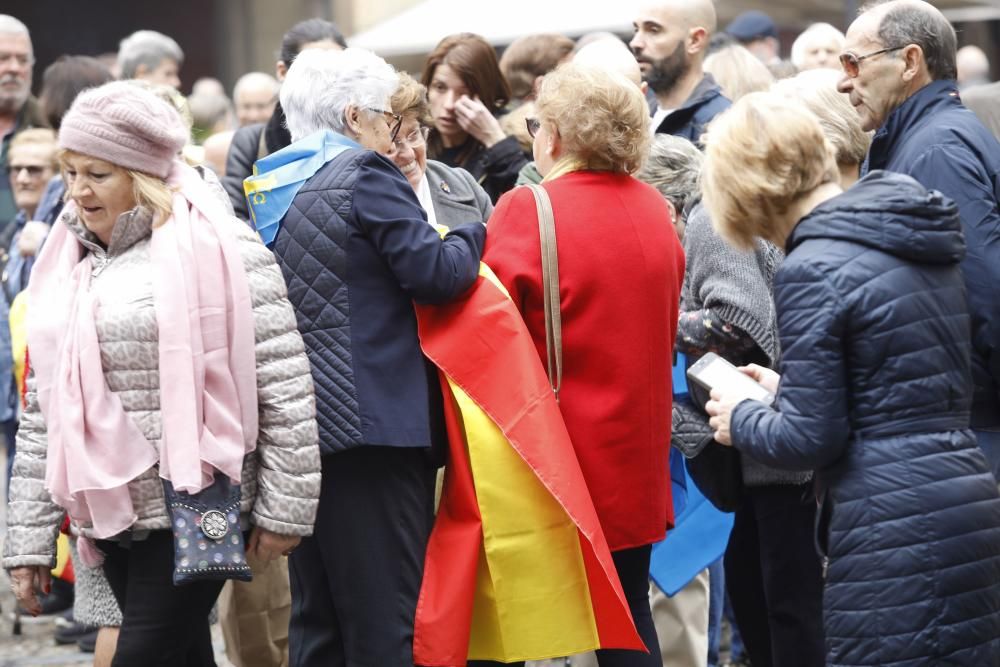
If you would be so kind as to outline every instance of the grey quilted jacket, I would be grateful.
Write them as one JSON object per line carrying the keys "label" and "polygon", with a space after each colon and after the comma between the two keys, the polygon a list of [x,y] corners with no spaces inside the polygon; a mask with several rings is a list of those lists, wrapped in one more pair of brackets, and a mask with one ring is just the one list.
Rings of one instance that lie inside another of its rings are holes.
{"label": "grey quilted jacket", "polygon": [[[312,533],[320,487],[320,466],[313,383],[309,364],[281,274],[272,255],[245,224],[232,217],[232,227],[249,280],[255,327],[259,419],[257,450],[246,457],[243,468],[242,511],[258,526],[282,534],[305,536]],[[160,447],[161,427],[158,362],[158,333],[153,302],[150,263],[151,214],[140,208],[121,216],[106,252],[76,218],[65,213],[58,224],[68,224],[88,249],[92,272],[91,289],[97,293],[97,328],[106,382],[151,444]],[[33,377],[28,378],[27,404],[18,431],[2,566],[7,569],[22,566],[54,564],[55,543],[63,512],[44,488],[47,440],[45,424],[37,401]],[[129,488],[137,518],[133,531],[170,528],[162,488],[155,466],[131,482]],[[89,526],[77,526],[79,533],[90,536]]]}

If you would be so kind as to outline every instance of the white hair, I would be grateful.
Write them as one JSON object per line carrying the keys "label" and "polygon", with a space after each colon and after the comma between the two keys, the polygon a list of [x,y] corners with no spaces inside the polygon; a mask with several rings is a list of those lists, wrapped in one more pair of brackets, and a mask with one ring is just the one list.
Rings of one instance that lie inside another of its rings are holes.
{"label": "white hair", "polygon": [[389,109],[389,99],[398,86],[398,77],[394,69],[381,58],[368,50],[350,47],[344,50],[306,49],[296,57],[281,86],[280,101],[292,139],[296,141],[320,130],[331,130],[342,133],[345,126],[345,110],[349,104],[376,114],[373,109]]}
{"label": "white hair", "polygon": [[182,65],[184,57],[183,52],[175,40],[161,33],[150,30],[138,30],[120,42],[118,54],[118,62],[122,78],[127,79],[134,78],[139,65],[144,65],[151,70],[156,68],[165,59],[173,60],[178,65]]}
{"label": "white hair", "polygon": [[241,93],[245,88],[262,87],[270,86],[272,91],[275,95],[279,92],[280,85],[276,78],[271,75],[264,72],[250,72],[240,77],[235,84],[233,90],[233,100],[237,102]]}
{"label": "white hair", "polygon": [[635,56],[623,42],[617,38],[613,40],[600,38],[592,41],[576,51],[573,57],[573,62],[590,66],[599,67],[620,73],[637,86],[642,86],[641,70]]}
{"label": "white hair", "polygon": [[26,25],[15,17],[4,14],[0,14],[0,34],[22,34],[26,35],[30,38],[30,33]]}
{"label": "white hair", "polygon": [[814,23],[798,36],[791,47],[791,61],[796,68],[801,68],[805,60],[807,47],[816,42],[836,41],[840,50],[844,47],[846,39],[844,33],[829,23]]}

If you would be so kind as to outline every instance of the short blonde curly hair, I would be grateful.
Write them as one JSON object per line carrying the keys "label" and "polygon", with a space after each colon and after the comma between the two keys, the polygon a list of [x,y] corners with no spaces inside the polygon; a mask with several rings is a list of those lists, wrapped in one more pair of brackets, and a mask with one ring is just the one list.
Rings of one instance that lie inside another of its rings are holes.
{"label": "short blonde curly hair", "polygon": [[706,153],[702,174],[703,200],[717,232],[737,248],[752,249],[755,238],[763,238],[783,247],[784,219],[794,203],[824,184],[840,182],[834,148],[825,136],[816,116],[800,103],[778,94],[758,92],[746,95],[712,122],[704,139]]}
{"label": "short blonde curly hair", "polygon": [[582,161],[588,169],[630,173],[635,173],[641,166],[647,154],[650,142],[648,104],[637,86],[620,74],[596,67],[572,63],[568,63],[558,68],[544,78],[536,104],[539,119],[557,128],[564,148],[564,154]]}

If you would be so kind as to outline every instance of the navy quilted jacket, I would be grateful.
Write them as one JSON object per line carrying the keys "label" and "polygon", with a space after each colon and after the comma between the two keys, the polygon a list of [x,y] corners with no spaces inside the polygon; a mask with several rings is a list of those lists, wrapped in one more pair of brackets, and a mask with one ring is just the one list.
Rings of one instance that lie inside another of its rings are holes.
{"label": "navy quilted jacket", "polygon": [[362,445],[413,447],[442,446],[443,430],[437,373],[421,354],[412,302],[439,303],[457,297],[476,281],[486,228],[480,223],[455,226],[443,240],[428,222],[411,186],[388,159],[371,151],[356,149],[340,153],[302,186],[282,222],[273,249],[286,280],[311,365],[315,386],[321,452],[327,454]]}
{"label": "navy quilted jacket", "polygon": [[775,296],[783,355],[776,411],[754,401],[742,401],[732,413],[733,445],[764,464],[787,469],[815,469],[820,503],[817,544],[829,561],[824,603],[829,664],[897,666],[1000,665],[1000,499],[995,481],[969,427],[971,397],[969,319],[959,263],[966,251],[955,204],[906,176],[874,171],[845,193],[822,204],[796,226],[786,243],[788,256],[775,277]]}

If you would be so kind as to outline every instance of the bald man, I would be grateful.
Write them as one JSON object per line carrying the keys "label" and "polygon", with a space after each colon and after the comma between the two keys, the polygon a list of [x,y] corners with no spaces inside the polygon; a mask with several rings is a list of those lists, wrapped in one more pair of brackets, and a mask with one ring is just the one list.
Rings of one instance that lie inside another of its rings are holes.
{"label": "bald man", "polygon": [[653,114],[653,131],[682,137],[700,145],[700,139],[705,127],[716,115],[730,106],[714,79],[702,69],[711,34],[716,30],[716,15],[712,0],[667,0],[648,3],[633,20],[634,33],[630,46],[639,64],[643,78],[656,95],[657,107]]}
{"label": "bald man", "polygon": [[233,91],[233,99],[239,126],[244,127],[257,123],[263,123],[269,120],[273,112],[278,99],[279,83],[277,79],[269,74],[262,72],[251,72],[242,76],[235,85]]}

